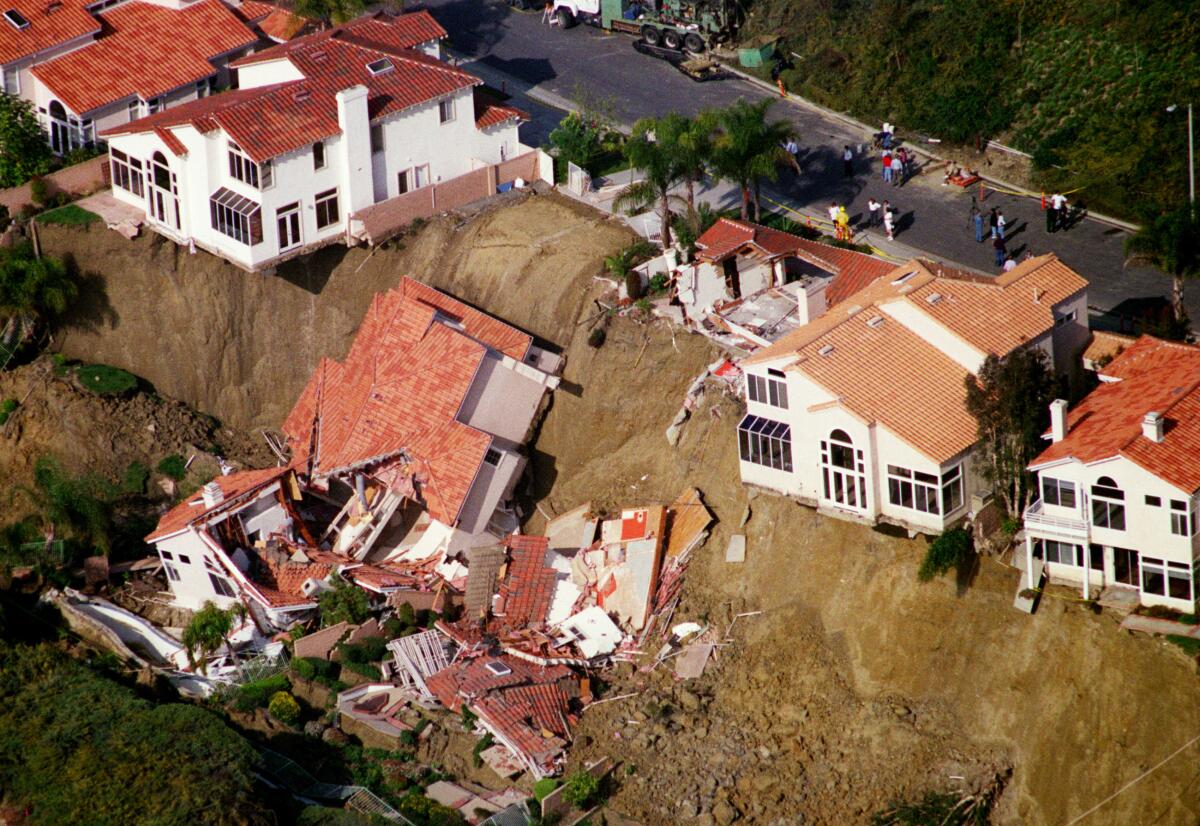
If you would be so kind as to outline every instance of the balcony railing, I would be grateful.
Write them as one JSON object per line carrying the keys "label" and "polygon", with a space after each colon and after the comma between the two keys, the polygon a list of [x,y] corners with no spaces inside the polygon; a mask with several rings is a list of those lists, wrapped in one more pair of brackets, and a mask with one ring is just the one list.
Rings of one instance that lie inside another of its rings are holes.
{"label": "balcony railing", "polygon": [[1024,514],[1024,522],[1026,529],[1039,536],[1046,535],[1055,536],[1073,540],[1088,540],[1090,533],[1090,527],[1088,521],[1045,514],[1042,500],[1037,499],[1026,510]]}

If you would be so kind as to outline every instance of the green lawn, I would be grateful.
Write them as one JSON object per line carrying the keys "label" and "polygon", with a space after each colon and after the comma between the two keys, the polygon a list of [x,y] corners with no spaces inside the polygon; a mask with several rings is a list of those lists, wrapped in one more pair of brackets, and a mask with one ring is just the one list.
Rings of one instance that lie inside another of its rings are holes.
{"label": "green lawn", "polygon": [[134,389],[137,385],[137,378],[131,374],[123,370],[109,366],[96,364],[98,365],[81,365],[76,370],[76,375],[80,385],[99,395],[121,395]]}
{"label": "green lawn", "polygon": [[39,222],[45,224],[78,225],[86,225],[100,220],[99,216],[74,204],[68,204],[62,207],[44,213],[37,218]]}

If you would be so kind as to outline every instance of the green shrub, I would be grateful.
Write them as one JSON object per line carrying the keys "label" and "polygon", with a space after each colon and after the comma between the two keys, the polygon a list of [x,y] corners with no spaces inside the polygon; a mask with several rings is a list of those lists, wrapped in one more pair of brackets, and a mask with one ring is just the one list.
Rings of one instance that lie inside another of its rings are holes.
{"label": "green shrub", "polygon": [[593,166],[603,151],[601,131],[578,113],[569,113],[549,135],[550,141],[557,151],[557,157],[565,168],[568,163],[574,163],[590,173],[594,173]]}
{"label": "green shrub", "polygon": [[318,603],[322,627],[328,627],[344,621],[353,624],[361,624],[370,615],[370,605],[366,593],[361,589],[346,582],[342,577],[335,575],[329,580],[333,590],[323,591],[318,598]]}
{"label": "green shrub", "polygon": [[343,663],[372,663],[381,661],[387,653],[386,643],[382,637],[369,637],[358,643],[339,643],[338,648]]}
{"label": "green shrub", "polygon": [[669,280],[668,276],[664,273],[657,273],[649,279],[649,295],[658,295],[666,292],[668,288]]}
{"label": "green shrub", "polygon": [[18,403],[16,399],[12,398],[8,398],[0,402],[0,425],[5,424],[11,415],[18,407]]}
{"label": "green shrub", "polygon": [[182,456],[175,454],[164,457],[155,468],[159,473],[168,477],[176,481],[180,481],[186,476],[186,463]]}
{"label": "green shrub", "polygon": [[1200,639],[1179,635],[1167,635],[1166,639],[1173,644],[1177,646],[1189,656],[1193,657],[1200,656]]}
{"label": "green shrub", "polygon": [[278,691],[271,696],[268,707],[270,715],[281,722],[292,725],[299,720],[301,712],[299,704],[291,694],[286,691]]}
{"label": "green shrub", "polygon": [[411,627],[417,624],[416,612],[410,603],[404,602],[396,609],[395,618],[403,627]]}
{"label": "green shrub", "polygon": [[99,216],[74,204],[69,203],[56,209],[44,213],[38,218],[40,224],[54,224],[72,226],[80,226],[89,224],[100,220]]}
{"label": "green shrub", "polygon": [[477,715],[464,704],[461,708],[462,727],[464,731],[469,732],[473,730],[478,719]]}
{"label": "green shrub", "polygon": [[586,770],[577,770],[566,779],[563,797],[571,805],[581,809],[587,809],[599,801],[601,789],[601,780]]}
{"label": "green shrub", "polygon": [[871,826],[928,826],[933,823],[942,826],[986,826],[990,820],[989,816],[992,803],[991,797],[987,795],[965,795],[949,793],[928,792],[920,801],[904,803],[892,802],[885,810],[878,812],[872,817]]}
{"label": "green shrub", "polygon": [[340,667],[338,663],[314,657],[292,658],[291,667],[294,673],[302,679],[327,685],[332,684],[338,677],[340,673]]}
{"label": "green shrub", "polygon": [[535,783],[533,789],[534,797],[539,803],[552,792],[562,785],[562,779],[547,777],[539,780]]}
{"label": "green shrub", "polygon": [[126,371],[106,365],[81,365],[76,370],[76,375],[80,384],[87,389],[99,395],[122,395],[131,391],[137,387],[137,378]]}
{"label": "green shrub", "polygon": [[483,765],[482,752],[491,747],[494,743],[494,738],[490,732],[479,739],[474,746],[472,752],[472,764],[475,768],[479,768]]}
{"label": "green shrub", "polygon": [[955,528],[945,532],[931,542],[919,569],[918,576],[920,581],[927,582],[962,564],[969,556],[972,550],[971,535],[963,528]]}
{"label": "green shrub", "polygon": [[127,467],[123,476],[121,488],[123,493],[135,494],[139,494],[144,492],[149,476],[149,469],[142,463],[134,461]]}
{"label": "green shrub", "polygon": [[462,815],[455,810],[434,801],[418,793],[413,793],[403,798],[398,808],[400,812],[413,822],[425,826],[456,826],[465,822]]}
{"label": "green shrub", "polygon": [[379,667],[371,663],[361,662],[348,662],[344,664],[344,669],[377,682],[382,679],[382,673]]}
{"label": "green shrub", "polygon": [[234,700],[234,707],[240,712],[250,712],[257,708],[267,707],[272,697],[279,692],[286,692],[290,687],[290,682],[285,674],[278,674],[256,681],[246,683],[238,688]]}
{"label": "green shrub", "polygon": [[48,185],[45,179],[40,176],[35,176],[29,180],[30,196],[33,203],[39,206],[45,204],[49,196]]}

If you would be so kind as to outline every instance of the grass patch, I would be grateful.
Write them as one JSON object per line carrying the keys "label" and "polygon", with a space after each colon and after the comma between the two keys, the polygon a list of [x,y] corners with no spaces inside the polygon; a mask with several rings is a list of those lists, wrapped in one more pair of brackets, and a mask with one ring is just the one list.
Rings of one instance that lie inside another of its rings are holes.
{"label": "grass patch", "polygon": [[540,802],[552,792],[556,790],[563,782],[557,778],[543,778],[534,784],[533,791],[535,799]]}
{"label": "grass patch", "polygon": [[137,385],[137,378],[132,374],[120,369],[106,365],[82,365],[76,369],[76,376],[81,386],[99,395],[122,395],[135,389]]}
{"label": "grass patch", "polygon": [[1191,657],[1195,657],[1200,656],[1200,639],[1178,635],[1167,635],[1166,639],[1173,644],[1179,647],[1186,654]]}
{"label": "grass patch", "polygon": [[162,474],[169,477],[177,482],[182,480],[186,474],[186,463],[182,456],[176,454],[172,454],[162,459],[157,466],[157,471]]}
{"label": "grass patch", "polygon": [[0,402],[0,425],[5,424],[13,412],[15,412],[19,405],[17,400],[13,398],[8,398]]}
{"label": "grass patch", "polygon": [[43,224],[55,224],[71,226],[80,226],[89,224],[100,220],[99,216],[74,204],[68,204],[62,207],[46,212],[39,216],[38,221]]}

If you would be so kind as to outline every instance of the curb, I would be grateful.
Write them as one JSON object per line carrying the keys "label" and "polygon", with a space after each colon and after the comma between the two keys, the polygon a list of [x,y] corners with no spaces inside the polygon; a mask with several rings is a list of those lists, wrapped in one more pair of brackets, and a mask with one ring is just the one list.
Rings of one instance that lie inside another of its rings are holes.
{"label": "curb", "polygon": [[[822,115],[839,121],[845,125],[861,130],[873,138],[874,132],[870,126],[847,115],[828,108],[787,91],[784,97],[780,97],[778,88],[731,65],[723,63],[726,69],[735,75],[771,93],[780,99],[802,106]],[[1136,232],[1141,229],[1139,225],[1089,210],[1086,218],[1110,225],[1129,232]],[[1040,198],[1040,193],[1030,191],[1024,187],[995,177],[979,174],[984,181],[1023,193],[1025,197]],[[945,162],[949,159],[921,146],[909,146],[914,151],[936,160]]]}

